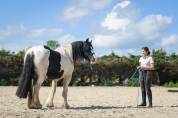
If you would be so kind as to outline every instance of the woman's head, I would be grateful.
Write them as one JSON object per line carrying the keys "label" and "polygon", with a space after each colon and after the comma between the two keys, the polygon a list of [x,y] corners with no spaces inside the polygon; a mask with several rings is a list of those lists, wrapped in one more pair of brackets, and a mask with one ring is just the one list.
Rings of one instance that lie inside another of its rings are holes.
{"label": "woman's head", "polygon": [[149,48],[148,47],[144,47],[143,46],[142,51],[143,56],[149,56],[150,54]]}

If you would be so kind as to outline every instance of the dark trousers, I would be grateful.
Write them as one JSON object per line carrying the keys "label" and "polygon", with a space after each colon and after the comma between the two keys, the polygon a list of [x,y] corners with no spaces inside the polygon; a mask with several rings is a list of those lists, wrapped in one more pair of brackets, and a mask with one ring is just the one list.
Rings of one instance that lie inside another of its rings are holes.
{"label": "dark trousers", "polygon": [[152,105],[152,96],[151,85],[152,81],[151,81],[153,77],[153,71],[147,70],[141,70],[142,72],[142,74],[140,78],[140,83],[142,95],[142,103],[146,104],[146,93],[148,97],[149,104]]}

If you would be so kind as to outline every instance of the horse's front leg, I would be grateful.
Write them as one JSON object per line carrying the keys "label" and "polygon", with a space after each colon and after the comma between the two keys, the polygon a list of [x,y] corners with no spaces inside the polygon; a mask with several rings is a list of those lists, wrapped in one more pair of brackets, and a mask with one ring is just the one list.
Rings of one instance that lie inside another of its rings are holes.
{"label": "horse's front leg", "polygon": [[56,92],[57,80],[53,80],[52,83],[52,88],[48,98],[46,102],[46,106],[49,107],[54,107],[53,101],[55,92]]}
{"label": "horse's front leg", "polygon": [[73,76],[66,76],[63,81],[63,92],[62,93],[63,103],[62,107],[68,109],[69,107],[69,105],[67,101],[67,100],[68,86],[71,80],[71,77]]}

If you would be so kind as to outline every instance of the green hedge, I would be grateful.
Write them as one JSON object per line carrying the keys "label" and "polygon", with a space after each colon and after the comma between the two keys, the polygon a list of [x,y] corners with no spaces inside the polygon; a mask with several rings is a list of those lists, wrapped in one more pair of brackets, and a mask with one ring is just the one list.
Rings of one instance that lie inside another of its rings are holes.
{"label": "green hedge", "polygon": [[166,87],[170,87],[170,88],[174,87],[178,88],[178,82],[176,83],[175,83],[171,81],[172,82],[167,82],[162,86]]}
{"label": "green hedge", "polygon": [[[77,63],[75,64],[75,68],[72,79],[70,85],[77,86],[86,86],[93,85],[102,86],[123,85],[123,81],[129,78],[134,72],[138,63],[139,56],[130,55],[129,57],[122,56],[122,57],[119,56],[113,53],[109,55],[98,58],[98,62],[91,67],[89,64],[85,63]],[[19,77],[21,73],[23,62],[24,51],[18,52],[17,54],[4,50],[0,50],[0,85],[17,85],[18,83]],[[155,75],[156,79],[153,80],[153,84],[154,83],[158,84],[158,78],[159,80],[161,85],[163,85],[172,81],[174,83],[178,82],[178,55],[174,54],[170,56],[165,56],[165,52],[162,52],[162,50],[158,51],[154,51],[153,57],[155,58],[155,65],[158,73]],[[138,79],[133,79],[129,81],[128,81],[127,85],[130,86],[138,86]],[[44,86],[48,86],[52,83],[51,82],[50,80],[46,80],[43,84]],[[62,85],[62,81],[61,80],[58,84],[58,85]],[[173,86],[171,82],[170,86]]]}
{"label": "green hedge", "polygon": [[125,86],[130,86],[135,87],[140,86],[139,79],[140,78],[136,77],[129,80],[126,80],[124,83]]}

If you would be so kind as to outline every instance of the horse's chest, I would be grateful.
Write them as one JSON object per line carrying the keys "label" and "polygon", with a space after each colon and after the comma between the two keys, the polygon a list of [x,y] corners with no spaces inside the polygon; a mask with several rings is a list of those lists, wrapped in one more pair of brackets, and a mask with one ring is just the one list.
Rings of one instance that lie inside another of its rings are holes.
{"label": "horse's chest", "polygon": [[63,75],[64,71],[64,70],[61,69],[61,54],[58,52],[51,50],[50,51],[49,60],[49,64],[47,72],[47,74],[46,74],[49,79],[55,79],[59,78]]}

